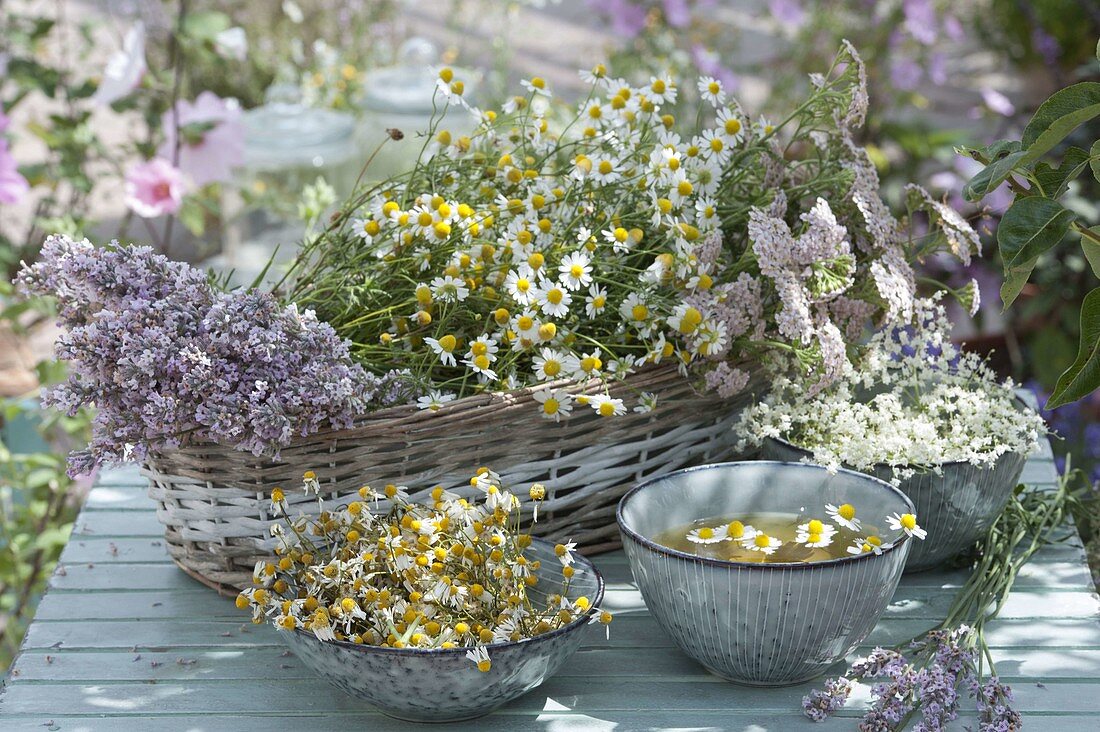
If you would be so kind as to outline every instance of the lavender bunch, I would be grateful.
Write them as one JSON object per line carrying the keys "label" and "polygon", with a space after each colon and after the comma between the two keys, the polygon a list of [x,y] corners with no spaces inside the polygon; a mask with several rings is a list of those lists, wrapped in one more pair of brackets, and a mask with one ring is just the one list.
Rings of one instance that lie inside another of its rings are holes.
{"label": "lavender bunch", "polygon": [[1034,490],[1017,492],[980,544],[974,571],[954,601],[945,621],[938,627],[895,649],[876,648],[865,658],[855,662],[843,676],[827,680],[822,689],[815,689],[801,701],[804,715],[818,723],[843,708],[856,681],[871,682],[871,705],[858,724],[861,732],[897,732],[919,717],[914,729],[920,732],[939,732],[959,716],[964,691],[974,700],[979,732],[1014,732],[1022,728],[1022,716],[1011,708],[1012,690],[997,679],[983,633],[986,623],[995,618],[1008,595],[1021,566],[1062,526],[1076,499],[1069,487],[1077,474],[1068,468],[1056,492]]}
{"label": "lavender bunch", "polygon": [[216,442],[258,455],[274,456],[296,436],[307,435],[326,427],[347,428],[358,413],[408,400],[401,373],[373,376],[351,361],[347,343],[311,312],[281,306],[269,292],[217,292],[201,271],[138,246],[101,249],[61,236],[48,237],[38,263],[23,266],[15,282],[24,295],[51,295],[58,301],[59,323],[66,331],[56,342],[56,356],[70,364],[69,380],[45,392],[43,403],[71,414],[86,404],[97,408],[90,445],[69,455],[69,473],[82,475],[101,465],[143,459],[146,455],[196,441]]}

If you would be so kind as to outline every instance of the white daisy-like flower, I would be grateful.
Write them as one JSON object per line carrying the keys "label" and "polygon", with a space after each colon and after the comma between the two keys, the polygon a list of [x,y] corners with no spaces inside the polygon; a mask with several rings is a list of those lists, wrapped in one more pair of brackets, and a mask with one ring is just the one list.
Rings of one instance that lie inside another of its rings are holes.
{"label": "white daisy-like flower", "polygon": [[572,396],[563,390],[544,390],[536,391],[533,397],[540,405],[543,418],[558,422],[563,418],[568,418],[572,408]]}
{"label": "white daisy-like flower", "polygon": [[576,542],[568,541],[555,545],[555,554],[563,566],[570,566],[575,560],[573,554],[577,546]]}
{"label": "white daisy-like flower", "polygon": [[372,218],[366,219],[356,219],[353,223],[353,229],[357,234],[365,243],[370,244],[379,233],[381,228],[378,222]]}
{"label": "white daisy-like flower", "polygon": [[479,672],[485,673],[490,671],[491,667],[491,661],[487,649],[483,646],[478,646],[466,652],[465,657],[476,665]]}
{"label": "white daisy-like flower", "polygon": [[514,301],[522,305],[531,305],[538,291],[535,272],[525,263],[515,270],[509,272],[505,281],[505,289]]}
{"label": "white daisy-like flower", "polygon": [[539,381],[549,381],[563,376],[566,371],[567,356],[551,348],[542,348],[538,355],[533,359],[535,374]]}
{"label": "white daisy-like flower", "polygon": [[545,79],[537,76],[527,80],[528,79],[521,80],[521,85],[530,93],[544,96],[550,98],[552,94],[547,85]]}
{"label": "white daisy-like flower", "polygon": [[469,295],[469,290],[463,280],[449,275],[434,278],[431,283],[432,291],[433,296],[444,302],[460,302],[466,299]]}
{"label": "white daisy-like flower", "polygon": [[651,412],[655,409],[658,400],[658,396],[651,392],[642,392],[639,396],[638,404],[632,409],[636,413],[643,414]]}
{"label": "white daisy-like flower", "polygon": [[592,281],[592,274],[591,260],[585,252],[572,252],[565,256],[559,266],[559,279],[562,285],[570,290],[578,290],[589,285]]}
{"label": "white daisy-like flower", "polygon": [[826,504],[825,508],[828,518],[837,524],[852,531],[859,531],[861,527],[861,522],[856,516],[856,509],[850,504],[845,503],[838,506],[831,504]]}
{"label": "white daisy-like flower", "polygon": [[456,395],[452,393],[446,393],[436,389],[432,389],[427,395],[422,396],[417,399],[417,405],[420,409],[425,410],[437,411],[442,408],[445,404],[455,399]]}
{"label": "white daisy-like flower", "polygon": [[760,134],[763,136],[771,135],[775,129],[773,124],[765,117],[761,116],[758,121],[757,126]]}
{"label": "white daisy-like flower", "polygon": [[735,145],[741,141],[743,132],[743,125],[742,121],[735,111],[727,108],[719,110],[717,117],[717,127],[726,140],[728,144]]}
{"label": "white daisy-like flower", "polygon": [[592,168],[589,176],[597,183],[601,185],[609,185],[616,182],[622,177],[617,164],[614,160],[608,158],[592,160]]}
{"label": "white daisy-like flower", "polygon": [[604,395],[594,395],[588,397],[588,402],[595,412],[603,417],[619,416],[626,413],[626,408],[622,399],[614,398]]}
{"label": "white daisy-like flower", "polygon": [[589,318],[596,318],[599,314],[603,312],[607,304],[607,293],[605,289],[594,283],[589,289],[589,293],[586,298],[585,303],[585,311]]}
{"label": "white daisy-like flower", "polygon": [[624,320],[638,328],[644,327],[647,323],[650,317],[650,310],[642,295],[636,292],[631,292],[624,300],[619,307],[619,311]]}
{"label": "white daisy-like flower", "polygon": [[829,546],[837,532],[836,528],[817,519],[813,519],[797,526],[795,542],[816,548]]}
{"label": "white daisy-like flower", "polygon": [[868,537],[861,539],[857,539],[845,550],[850,554],[857,555],[872,552],[876,554],[881,554],[881,542],[877,540],[877,537]]}
{"label": "white daisy-like flower", "polygon": [[724,104],[725,98],[725,92],[722,82],[711,76],[705,76],[698,79],[697,87],[703,99],[716,107]]}
{"label": "white daisy-like flower", "polygon": [[700,544],[713,544],[722,542],[727,540],[727,526],[723,525],[718,527],[700,527],[689,531],[686,537],[689,542]]}
{"label": "white daisy-like flower", "polygon": [[499,376],[492,370],[491,365],[497,358],[496,354],[499,349],[496,343],[486,335],[482,335],[470,344],[470,348],[463,363],[470,367],[479,377],[483,381],[495,381]]}
{"label": "white daisy-like flower", "polygon": [[574,358],[572,365],[572,373],[579,379],[591,378],[600,374],[603,367],[603,363],[598,350],[594,350],[578,359]]}
{"label": "white daisy-like flower", "polygon": [[547,283],[545,287],[538,288],[536,296],[538,303],[543,314],[553,317],[561,318],[567,315],[569,311],[569,306],[572,302],[572,296],[566,288],[555,283]]}
{"label": "white daisy-like flower", "polygon": [[782,545],[781,541],[762,532],[754,531],[751,537],[747,534],[741,541],[741,545],[745,548],[752,551],[760,552],[766,555],[771,555]]}
{"label": "white daisy-like flower", "polygon": [[650,85],[645,94],[656,104],[671,104],[675,102],[677,95],[677,89],[675,83],[668,74],[661,74],[663,75],[650,77]]}
{"label": "white daisy-like flower", "polygon": [[744,524],[739,520],[734,519],[726,527],[726,534],[731,540],[738,541],[742,541],[748,538],[755,537],[758,532],[753,526]]}
{"label": "white daisy-like flower", "polygon": [[436,354],[440,356],[440,361],[445,365],[452,366],[456,366],[456,360],[453,352],[457,344],[457,340],[453,335],[447,334],[438,339],[427,337],[424,340]]}
{"label": "white daisy-like flower", "polygon": [[908,536],[917,538],[922,540],[926,538],[927,532],[916,524],[916,515],[907,513],[901,515],[896,512],[886,518],[888,527],[893,531],[902,531]]}
{"label": "white daisy-like flower", "polygon": [[532,344],[538,340],[538,332],[540,324],[533,311],[525,311],[513,318],[512,326],[517,335],[519,340],[525,341]]}

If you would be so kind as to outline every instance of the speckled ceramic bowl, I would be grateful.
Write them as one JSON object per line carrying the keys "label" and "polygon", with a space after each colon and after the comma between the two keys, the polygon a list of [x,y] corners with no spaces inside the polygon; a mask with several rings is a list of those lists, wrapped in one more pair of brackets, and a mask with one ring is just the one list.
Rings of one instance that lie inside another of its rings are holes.
{"label": "speckled ceramic bowl", "polygon": [[[991,466],[977,466],[967,462],[948,462],[941,465],[941,472],[921,471],[900,482],[899,488],[914,504],[919,524],[927,531],[926,540],[914,542],[905,571],[921,571],[940,567],[948,560],[975,544],[986,532],[1008,502],[1024,468],[1027,456],[1017,453],[1005,453]],[[762,458],[778,460],[799,461],[812,458],[811,452],[785,441],[768,438],[762,448]],[[892,481],[893,469],[887,465],[879,465],[867,473],[883,480]]]}
{"label": "speckled ceramic bowl", "polygon": [[798,513],[804,507],[852,503],[863,517],[912,512],[912,502],[897,489],[872,477],[843,469],[832,475],[822,467],[793,463],[755,461],[715,464],[677,471],[643,483],[626,494],[619,504],[617,516],[625,550],[637,584],[651,613],[683,651],[718,676],[747,685],[772,686],[795,684],[816,677],[860,643],[874,627],[893,594],[902,573],[911,542],[903,535],[880,552],[809,563],[746,563],[699,557],[656,544],[654,536],[705,517],[763,512]]}
{"label": "speckled ceramic bowl", "polygon": [[[324,642],[301,630],[281,634],[297,657],[309,668],[345,692],[369,702],[385,714],[400,719],[421,722],[450,722],[480,717],[543,683],[574,653],[583,638],[589,616],[582,616],[563,628],[527,640],[487,646],[492,663],[490,671],[482,674],[465,655],[467,648],[425,650],[384,648],[341,642]],[[525,556],[543,561],[538,583],[531,591],[534,602],[540,602],[546,594],[560,591],[561,567],[551,543],[535,538]],[[587,596],[595,607],[603,600],[603,579],[590,561],[577,555],[574,575],[568,595],[572,599]]]}

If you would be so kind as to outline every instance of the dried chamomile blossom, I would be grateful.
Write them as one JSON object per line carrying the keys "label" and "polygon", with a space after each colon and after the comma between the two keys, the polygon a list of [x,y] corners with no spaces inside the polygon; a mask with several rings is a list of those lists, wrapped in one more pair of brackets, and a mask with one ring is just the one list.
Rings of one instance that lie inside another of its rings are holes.
{"label": "dried chamomile blossom", "polygon": [[[531,593],[531,589],[546,582],[547,568],[525,554],[533,539],[519,532],[519,499],[501,485],[498,474],[482,467],[469,481],[484,497],[473,503],[439,486],[430,492],[430,504],[408,503],[407,488],[391,483],[378,492],[366,485],[359,490],[359,499],[312,516],[287,516],[283,490],[272,491],[272,510],[281,509],[285,527],[273,561],[257,563],[253,586],[237,596],[237,607],[252,610],[254,623],[270,620],[279,630],[312,632],[318,639],[395,648],[470,648],[466,655],[481,672],[491,669],[491,644],[529,639],[567,625],[585,616],[607,625],[613,619],[584,596],[571,598],[575,542],[558,544],[553,551],[561,563],[560,584]],[[304,489],[310,493],[318,479],[311,470],[303,478]],[[528,492],[535,501],[545,497],[545,488],[535,483]]]}

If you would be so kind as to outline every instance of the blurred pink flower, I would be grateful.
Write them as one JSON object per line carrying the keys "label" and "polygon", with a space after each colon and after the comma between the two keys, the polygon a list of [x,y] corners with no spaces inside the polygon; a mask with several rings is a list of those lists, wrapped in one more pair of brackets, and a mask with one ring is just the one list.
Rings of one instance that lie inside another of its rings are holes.
{"label": "blurred pink flower", "polygon": [[0,107],[0,133],[3,133],[9,127],[10,123],[10,119],[3,111]]}
{"label": "blurred pink flower", "polygon": [[[29,190],[29,183],[19,172],[14,156],[9,152],[7,139],[0,138],[0,203],[7,204],[17,203]],[[0,131],[8,124],[6,116],[0,123]]]}
{"label": "blurred pink flower", "polygon": [[665,19],[669,26],[676,28],[680,28],[689,25],[691,21],[691,11],[688,0],[663,0],[663,6]]}
{"label": "blurred pink flower", "polygon": [[[244,161],[245,133],[240,107],[235,99],[222,99],[212,92],[204,91],[192,102],[180,100],[177,104],[181,143],[178,162],[180,170],[189,175],[196,185],[201,186],[211,182],[231,180],[233,168],[242,165]],[[168,160],[173,159],[176,142],[173,114],[170,109],[163,115],[162,123],[166,139],[158,150],[159,155]]]}
{"label": "blurred pink flower", "polygon": [[135,214],[145,218],[151,218],[167,214],[174,214],[179,210],[185,190],[186,182],[183,174],[168,161],[162,158],[156,158],[135,165],[127,172],[125,188],[126,204]]}
{"label": "blurred pink flower", "polygon": [[983,88],[980,92],[984,103],[991,111],[1002,116],[1011,117],[1016,111],[1014,106],[1010,100],[1002,93],[992,88]]}
{"label": "blurred pink flower", "polygon": [[937,23],[936,12],[930,0],[903,0],[903,13],[905,17],[905,28],[912,37],[923,45],[930,45],[935,42],[937,34]]}
{"label": "blurred pink flower", "polygon": [[647,9],[642,3],[629,0],[588,0],[588,6],[611,21],[613,33],[627,40],[635,38],[645,28]]}
{"label": "blurred pink flower", "polygon": [[700,44],[694,44],[691,49],[692,62],[702,75],[711,76],[721,81],[728,91],[733,91],[738,88],[740,81],[736,74],[728,68],[723,66],[717,53],[710,50]]}
{"label": "blurred pink flower", "polygon": [[911,91],[916,88],[922,78],[923,72],[919,64],[911,58],[898,54],[890,64],[890,78],[894,87],[901,90]]}
{"label": "blurred pink flower", "polygon": [[125,36],[122,49],[112,54],[108,60],[101,80],[92,98],[98,104],[107,106],[128,95],[139,85],[146,70],[145,53],[145,32],[143,24],[139,21],[132,26]]}

